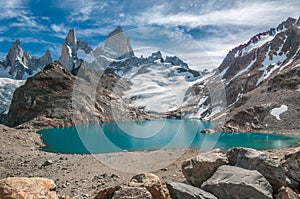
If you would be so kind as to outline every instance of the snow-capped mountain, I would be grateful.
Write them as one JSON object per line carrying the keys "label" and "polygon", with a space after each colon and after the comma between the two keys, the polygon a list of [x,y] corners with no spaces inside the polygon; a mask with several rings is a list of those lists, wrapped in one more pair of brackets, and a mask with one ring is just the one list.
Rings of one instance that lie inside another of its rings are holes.
{"label": "snow-capped mountain", "polygon": [[[74,30],[70,30],[63,44],[61,57],[59,61],[70,71],[76,75],[82,66],[87,67],[96,71],[105,70],[109,70],[113,71],[121,77],[132,80],[132,84],[130,88],[123,97],[130,100],[133,107],[143,107],[145,111],[154,112],[162,112],[174,110],[182,104],[185,91],[189,87],[197,80],[203,76],[200,72],[190,69],[186,63],[176,56],[169,56],[163,57],[160,51],[153,53],[148,57],[136,57],[132,48],[130,40],[125,34],[122,28],[119,26],[109,34],[103,46],[98,46],[93,50],[86,44],[84,49],[78,45],[78,41]],[[160,99],[159,104],[155,101],[152,99]]]}
{"label": "snow-capped mountain", "polygon": [[[277,125],[277,130],[292,122],[293,118],[299,118],[299,104],[296,99],[299,97],[300,79],[300,19],[289,18],[277,27],[256,35],[250,39],[247,43],[240,45],[230,51],[213,75],[205,80],[198,82],[189,89],[186,94],[186,104],[182,109],[184,114],[194,117],[205,119],[218,119],[223,116],[224,130],[237,131],[235,130],[271,129]],[[280,121],[270,114],[275,107],[287,107],[288,116]],[[296,128],[300,128],[293,124],[287,129]]]}
{"label": "snow-capped mountain", "polygon": [[52,62],[52,58],[49,50],[40,58],[37,58],[24,51],[19,40],[16,40],[12,45],[6,58],[2,63],[0,60],[0,122],[3,122],[3,117],[7,112],[9,108],[15,89],[19,87],[24,84],[27,78],[31,77],[40,71],[43,70],[46,65]]}
{"label": "snow-capped mountain", "polygon": [[44,55],[40,58],[37,58],[31,55],[27,52],[24,52],[22,48],[20,40],[16,40],[12,45],[7,56],[6,55],[6,60],[1,64],[0,62],[0,77],[10,78],[15,79],[21,80],[22,79],[24,80],[40,71],[48,64],[52,62],[52,58],[50,53],[51,52],[47,50]]}

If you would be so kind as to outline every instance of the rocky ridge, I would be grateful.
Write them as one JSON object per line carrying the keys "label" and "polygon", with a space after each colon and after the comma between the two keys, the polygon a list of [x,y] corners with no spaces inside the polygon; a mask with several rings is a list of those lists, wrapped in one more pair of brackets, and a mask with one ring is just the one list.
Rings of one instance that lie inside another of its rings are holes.
{"label": "rocky ridge", "polygon": [[[287,130],[296,131],[300,128],[295,118],[299,118],[299,104],[296,102],[299,97],[300,80],[299,71],[300,47],[300,17],[298,20],[290,18],[277,27],[256,35],[246,43],[237,47],[230,51],[214,74],[202,81],[198,82],[187,90],[185,99],[187,103],[181,110],[169,114],[174,115],[175,113],[181,117],[190,116],[208,120],[213,120],[221,125],[215,128],[216,130],[231,131],[278,131]],[[274,112],[276,110],[281,110],[280,107],[287,107],[287,110],[280,112],[280,119]]]}

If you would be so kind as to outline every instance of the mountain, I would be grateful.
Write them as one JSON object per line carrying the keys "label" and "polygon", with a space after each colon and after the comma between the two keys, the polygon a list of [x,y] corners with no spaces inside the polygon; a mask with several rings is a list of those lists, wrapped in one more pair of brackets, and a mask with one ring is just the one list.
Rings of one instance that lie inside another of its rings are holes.
{"label": "mountain", "polygon": [[88,55],[93,51],[91,47],[85,42],[77,39],[75,30],[71,29],[68,33],[66,37],[62,46],[62,50],[61,55],[58,61],[70,71],[79,67],[82,61],[87,58]]}
{"label": "mountain", "polygon": [[12,45],[7,56],[6,55],[6,59],[0,66],[0,77],[2,77],[16,79],[20,80],[21,79],[26,79],[31,76],[32,76],[43,69],[46,65],[52,62],[52,58],[50,53],[51,52],[47,50],[44,55],[40,58],[37,58],[31,55],[27,52],[24,52],[22,48],[20,40],[16,40]]}
{"label": "mountain", "polygon": [[129,37],[126,37],[122,27],[120,26],[117,27],[117,28],[108,35],[105,41],[104,48],[105,49],[109,49],[109,51],[113,52],[114,58],[126,58],[134,56],[134,54]]}
{"label": "mountain", "polygon": [[21,42],[17,39],[12,45],[7,56],[6,57],[5,61],[0,61],[0,123],[3,123],[5,120],[15,89],[24,84],[26,79],[34,75],[40,71],[48,64],[52,62],[52,58],[50,53],[51,52],[47,50],[43,56],[39,58],[37,58],[24,51],[22,48]]}
{"label": "mountain", "polygon": [[240,45],[229,52],[214,74],[210,77],[194,85],[186,92],[186,100],[187,104],[183,109],[183,114],[187,114],[194,117],[211,120],[218,120],[222,125],[222,130],[231,131],[254,131],[263,130],[267,131],[280,130],[293,130],[300,128],[299,123],[293,118],[299,118],[299,104],[297,102],[300,96],[299,90],[300,86],[300,73],[299,69],[300,55],[300,19],[289,18],[277,27],[256,35],[250,39],[247,43]]}
{"label": "mountain", "polygon": [[[178,107],[182,104],[182,96],[184,96],[185,90],[192,85],[191,84],[203,76],[200,72],[190,69],[186,63],[176,56],[166,56],[165,59],[160,51],[152,53],[149,57],[136,57],[130,43],[130,39],[125,34],[122,28],[119,26],[107,36],[106,40],[102,46],[98,46],[93,50],[86,51],[82,59],[78,60],[78,51],[76,46],[77,40],[74,29],[70,31],[63,45],[62,55],[59,61],[74,74],[77,74],[81,67],[83,66],[96,71],[100,71],[104,70],[113,71],[121,77],[130,79],[132,83],[129,90],[125,92],[123,97],[131,102],[131,106],[136,107],[143,107],[143,109],[149,112],[162,112],[176,109]],[[153,98],[161,99],[163,103],[164,108],[162,108],[153,104]],[[172,91],[166,91],[166,87],[173,88]]]}
{"label": "mountain", "polygon": [[[147,119],[146,115],[136,109],[129,107],[127,102],[122,99],[122,92],[129,88],[129,82],[123,80],[118,76],[113,73],[103,72],[97,73],[87,68],[83,68],[76,76],[72,75],[67,69],[58,62],[54,62],[46,66],[45,69],[33,77],[29,78],[24,85],[16,89],[13,98],[7,118],[7,125],[14,127],[22,124],[23,128],[33,126],[37,128],[53,127],[66,126],[83,123],[98,122],[104,122],[116,120],[128,120]],[[114,87],[117,83],[118,87]]]}

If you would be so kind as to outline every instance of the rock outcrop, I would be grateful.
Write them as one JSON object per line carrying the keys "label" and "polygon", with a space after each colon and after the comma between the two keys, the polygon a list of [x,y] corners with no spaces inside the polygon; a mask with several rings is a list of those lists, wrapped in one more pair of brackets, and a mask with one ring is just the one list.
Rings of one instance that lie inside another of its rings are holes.
{"label": "rock outcrop", "polygon": [[212,177],[202,184],[201,188],[215,195],[220,199],[229,199],[227,198],[236,199],[246,199],[253,198],[268,199],[272,199],[272,188],[268,181],[258,171],[252,170],[247,170],[242,168],[226,165],[222,165],[224,166],[219,167]]}
{"label": "rock outcrop", "polygon": [[45,54],[40,58],[37,58],[31,55],[27,52],[24,52],[20,40],[16,40],[12,45],[6,58],[5,62],[2,63],[0,67],[4,67],[5,69],[9,69],[7,74],[1,74],[6,76],[4,77],[9,77],[15,79],[26,79],[31,76],[32,76],[41,70],[47,65],[52,62],[52,58],[50,53],[51,52],[47,50]]}
{"label": "rock outcrop", "polygon": [[8,178],[0,180],[0,198],[7,199],[23,199],[35,198],[54,199],[58,199],[58,197],[56,193],[56,186],[54,182],[52,180],[44,178]]}
{"label": "rock outcrop", "polygon": [[283,168],[280,164],[273,160],[269,158],[262,152],[253,149],[243,148],[234,148],[230,150],[229,149],[228,154],[229,160],[231,165],[242,168],[250,170],[256,170],[258,171],[269,181],[275,191],[281,187],[286,185],[287,181],[284,169]]}
{"label": "rock outcrop", "polygon": [[169,191],[170,195],[172,199],[218,199],[214,195],[199,188],[188,185],[183,183],[175,182],[167,182],[166,184]]}
{"label": "rock outcrop", "polygon": [[204,153],[200,153],[197,157],[187,160],[182,163],[182,172],[186,179],[193,185],[197,187],[201,187],[202,183],[204,182],[212,176],[218,168],[219,167],[228,163],[228,158],[227,160],[226,154],[223,153],[219,150],[217,149],[212,151]]}

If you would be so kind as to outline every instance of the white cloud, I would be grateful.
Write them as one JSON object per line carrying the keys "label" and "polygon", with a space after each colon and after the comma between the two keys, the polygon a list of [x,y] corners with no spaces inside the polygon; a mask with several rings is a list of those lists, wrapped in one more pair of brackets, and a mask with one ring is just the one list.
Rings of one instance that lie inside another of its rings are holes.
{"label": "white cloud", "polygon": [[23,0],[11,0],[7,1],[0,1],[1,12],[0,13],[0,19],[8,19],[20,16],[21,15],[23,15],[19,12],[26,9],[26,5],[28,2],[27,0],[21,1]]}
{"label": "white cloud", "polygon": [[108,6],[108,4],[102,1],[101,2],[92,0],[66,0],[62,1],[57,1],[56,4],[57,2],[56,6],[61,9],[68,11],[68,17],[67,17],[70,22],[82,22],[86,21],[90,19],[93,13],[103,9]]}
{"label": "white cloud", "polygon": [[208,6],[209,4],[204,5],[193,11],[185,10],[174,12],[170,11],[172,8],[169,3],[158,5],[152,8],[146,12],[142,12],[133,19],[128,20],[143,26],[146,25],[165,25],[186,26],[190,28],[195,28],[200,26],[211,25],[240,25],[259,26],[272,25],[287,18],[287,16],[298,17],[299,13],[300,2],[291,0],[281,1],[260,1],[246,1],[242,2],[238,1],[224,1],[229,3],[235,2],[233,6],[222,9],[218,9],[216,5]]}
{"label": "white cloud", "polygon": [[51,26],[50,26],[53,31],[58,32],[62,32],[63,28],[62,29],[62,25],[51,24]]}

